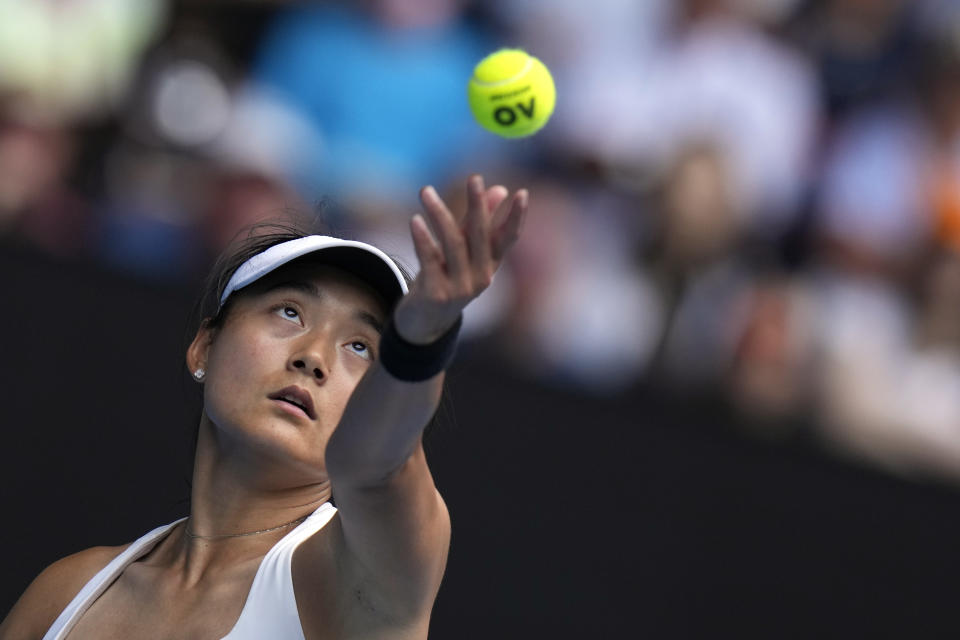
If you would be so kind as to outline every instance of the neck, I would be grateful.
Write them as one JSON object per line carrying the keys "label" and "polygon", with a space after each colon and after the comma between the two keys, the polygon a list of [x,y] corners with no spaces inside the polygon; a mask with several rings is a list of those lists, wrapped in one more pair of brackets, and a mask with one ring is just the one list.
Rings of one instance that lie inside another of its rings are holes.
{"label": "neck", "polygon": [[179,559],[184,573],[197,579],[217,565],[226,566],[261,556],[281,538],[331,497],[330,484],[322,472],[294,475],[290,469],[294,464],[284,464],[269,460],[232,443],[225,443],[206,418],[201,425],[194,466],[191,496],[191,513],[186,523],[171,537],[176,539]]}
{"label": "neck", "polygon": [[211,534],[207,535],[195,533],[190,527],[189,522],[185,525],[185,532],[186,537],[191,539],[214,540],[220,540],[229,538],[248,537],[265,534],[284,529],[288,529],[297,525],[306,520],[307,516],[303,515],[289,522],[263,529],[253,531],[222,534]]}

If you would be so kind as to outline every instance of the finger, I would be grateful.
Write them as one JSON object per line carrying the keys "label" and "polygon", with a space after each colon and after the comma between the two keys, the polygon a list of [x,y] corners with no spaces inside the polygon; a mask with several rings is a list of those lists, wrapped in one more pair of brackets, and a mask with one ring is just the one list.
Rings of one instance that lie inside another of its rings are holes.
{"label": "finger", "polygon": [[422,215],[416,213],[410,221],[410,229],[415,251],[420,265],[420,273],[432,278],[443,274],[444,267],[442,250],[430,230],[426,221]]}
{"label": "finger", "polygon": [[494,218],[497,211],[501,205],[506,199],[509,193],[505,186],[499,185],[495,185],[488,188],[485,195],[488,214],[488,218]]}
{"label": "finger", "polygon": [[467,186],[468,203],[465,229],[468,241],[470,266],[473,272],[474,281],[482,286],[486,286],[490,277],[490,252],[489,219],[486,192],[481,175],[474,175],[469,178]]}
{"label": "finger", "polygon": [[503,226],[509,215],[513,205],[513,198],[517,195],[514,193],[512,197],[508,190],[504,189],[504,195],[496,210],[491,210],[491,219],[490,228],[493,230],[498,229]]}
{"label": "finger", "polygon": [[515,193],[511,201],[509,212],[503,224],[493,232],[491,240],[491,257],[498,264],[518,238],[527,214],[528,204],[528,193],[524,188]]}
{"label": "finger", "polygon": [[426,216],[442,250],[446,273],[456,282],[462,282],[469,267],[467,252],[467,244],[462,231],[455,221],[454,217],[431,185],[421,189],[420,196]]}

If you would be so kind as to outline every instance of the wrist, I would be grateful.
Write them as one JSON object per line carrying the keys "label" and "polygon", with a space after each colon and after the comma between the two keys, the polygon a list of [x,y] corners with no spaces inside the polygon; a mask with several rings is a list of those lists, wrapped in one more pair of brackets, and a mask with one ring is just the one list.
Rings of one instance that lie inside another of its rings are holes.
{"label": "wrist", "polygon": [[390,320],[399,336],[406,342],[413,345],[428,345],[439,339],[462,321],[462,313],[458,310],[450,312],[444,312],[436,308],[428,310],[421,305],[401,304],[394,311]]}
{"label": "wrist", "polygon": [[381,337],[379,358],[381,365],[390,375],[399,380],[410,382],[418,382],[427,380],[444,371],[451,363],[455,355],[459,332],[462,322],[462,315],[458,314],[453,324],[428,343],[413,343],[399,333],[394,318],[388,322]]}

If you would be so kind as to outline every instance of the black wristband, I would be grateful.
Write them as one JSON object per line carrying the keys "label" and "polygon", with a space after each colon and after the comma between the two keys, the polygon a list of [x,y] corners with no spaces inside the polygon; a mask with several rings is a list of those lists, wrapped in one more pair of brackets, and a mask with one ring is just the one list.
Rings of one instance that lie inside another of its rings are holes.
{"label": "black wristband", "polygon": [[418,382],[430,379],[446,369],[452,361],[455,355],[459,331],[462,324],[462,313],[453,326],[437,339],[431,343],[424,345],[413,344],[406,341],[397,333],[392,320],[388,322],[380,339],[380,363],[389,374],[399,380],[409,382]]}

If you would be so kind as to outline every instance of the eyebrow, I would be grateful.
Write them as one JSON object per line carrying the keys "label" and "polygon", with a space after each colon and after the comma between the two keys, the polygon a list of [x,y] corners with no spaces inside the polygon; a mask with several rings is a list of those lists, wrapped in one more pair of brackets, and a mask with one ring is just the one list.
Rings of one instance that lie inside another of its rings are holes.
{"label": "eyebrow", "polygon": [[[272,285],[267,289],[268,293],[278,289],[293,289],[319,299],[323,299],[323,291],[311,282],[300,280],[289,280],[279,282]],[[356,310],[353,315],[355,319],[369,326],[379,334],[383,333],[384,324],[375,315],[363,310]]]}
{"label": "eyebrow", "polygon": [[271,284],[266,290],[268,293],[278,289],[292,289],[297,290],[317,298],[323,298],[321,290],[313,283],[307,281],[297,280],[289,280],[285,281],[281,281]]}
{"label": "eyebrow", "polygon": [[365,311],[359,311],[355,312],[355,318],[368,325],[380,335],[383,333],[383,323],[375,316]]}

